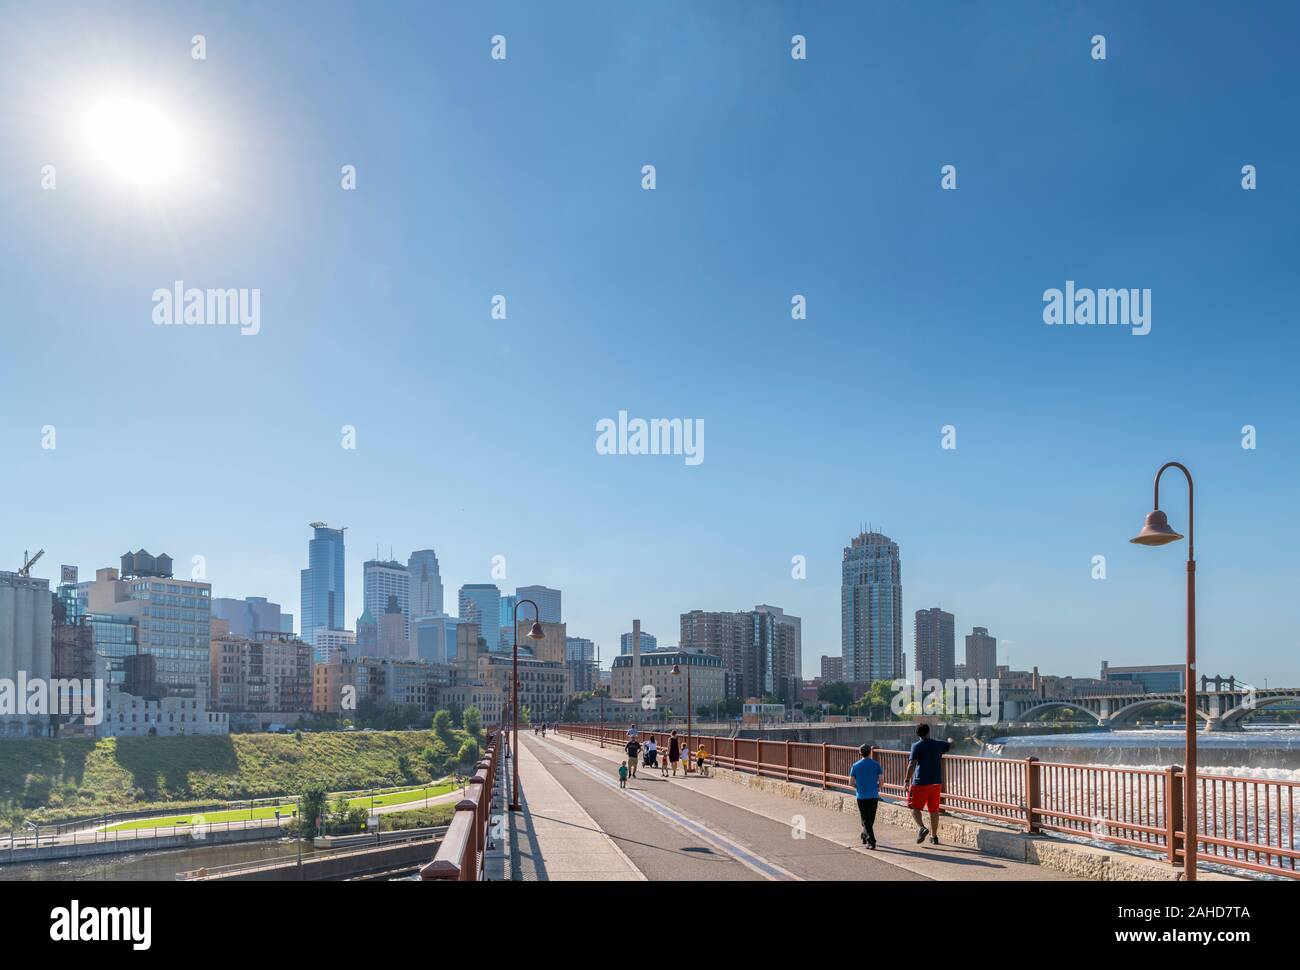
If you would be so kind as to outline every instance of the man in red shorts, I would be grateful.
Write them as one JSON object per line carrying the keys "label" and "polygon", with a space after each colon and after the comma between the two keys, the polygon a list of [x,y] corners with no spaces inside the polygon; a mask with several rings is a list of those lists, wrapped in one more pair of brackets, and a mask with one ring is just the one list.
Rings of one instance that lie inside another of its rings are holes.
{"label": "man in red shorts", "polygon": [[[938,832],[942,784],[942,756],[952,747],[952,739],[937,741],[929,738],[929,724],[921,723],[917,728],[918,739],[911,748],[905,787],[907,803],[918,826],[917,844],[922,843],[929,834],[933,845],[939,844]],[[923,808],[930,814],[930,828],[926,828],[922,815]]]}

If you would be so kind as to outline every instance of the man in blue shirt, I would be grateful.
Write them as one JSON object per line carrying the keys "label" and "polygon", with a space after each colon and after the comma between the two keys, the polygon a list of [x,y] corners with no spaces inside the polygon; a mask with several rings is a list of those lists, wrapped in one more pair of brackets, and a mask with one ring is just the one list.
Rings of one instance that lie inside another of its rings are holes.
{"label": "man in blue shirt", "polygon": [[879,802],[879,784],[883,769],[882,765],[872,757],[874,745],[864,744],[858,749],[863,756],[850,767],[849,776],[854,782],[857,801],[863,827],[861,835],[862,842],[872,850],[876,849],[876,839],[874,833],[874,822]]}
{"label": "man in blue shirt", "polygon": [[[918,826],[917,844],[922,843],[928,834],[932,833],[931,842],[939,845],[938,831],[942,786],[942,756],[952,747],[952,739],[937,741],[929,738],[929,724],[922,723],[915,729],[919,739],[912,746],[909,758],[905,791],[908,805]],[[929,812],[931,824],[929,829],[925,826],[921,811],[924,807]]]}

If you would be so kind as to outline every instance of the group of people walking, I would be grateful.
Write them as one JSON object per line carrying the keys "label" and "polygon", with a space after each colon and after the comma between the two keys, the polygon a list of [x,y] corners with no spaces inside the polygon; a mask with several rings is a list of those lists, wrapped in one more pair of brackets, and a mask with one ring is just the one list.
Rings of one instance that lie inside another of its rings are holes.
{"label": "group of people walking", "polygon": [[[932,844],[939,845],[939,823],[942,786],[942,757],[952,747],[952,739],[937,741],[929,737],[930,727],[924,723],[917,726],[917,739],[911,747],[904,785],[906,802],[918,827],[916,841],[919,845],[929,836]],[[853,782],[862,825],[861,842],[873,850],[877,847],[874,825],[880,798],[879,790],[883,767],[874,757],[875,745],[863,744],[859,749],[862,757],[851,766],[849,776]],[[921,810],[928,812],[930,825],[926,825]]]}
{"label": "group of people walking", "polygon": [[[692,754],[687,743],[679,738],[675,730],[668,735],[666,752],[659,749],[655,735],[650,734],[643,745],[637,727],[633,723],[627,733],[626,762],[619,765],[620,787],[625,787],[628,777],[637,777],[638,765],[650,768],[658,767],[662,777],[676,776],[679,764],[684,774],[689,773],[689,764]],[[702,743],[694,755],[697,771],[706,775],[708,753]]]}
{"label": "group of people walking", "polygon": [[[930,738],[930,726],[922,722],[916,729],[917,739],[911,746],[904,784],[904,795],[917,827],[916,844],[922,844],[928,836],[932,844],[939,845],[939,825],[943,777],[942,757],[952,748],[952,739],[941,741]],[[663,777],[676,776],[679,763],[686,774],[692,754],[686,744],[673,730],[667,739],[667,752],[661,751],[653,734],[648,735],[643,745],[636,725],[632,724],[627,733],[626,760],[617,767],[621,787],[625,788],[629,777],[636,778],[638,767],[659,768]],[[880,787],[884,769],[875,756],[876,745],[864,744],[859,747],[861,757],[850,766],[849,777],[853,784],[862,826],[861,841],[871,850],[878,848],[874,826],[880,800]],[[706,774],[708,754],[702,743],[694,756],[700,774]],[[923,812],[928,813],[928,826]]]}

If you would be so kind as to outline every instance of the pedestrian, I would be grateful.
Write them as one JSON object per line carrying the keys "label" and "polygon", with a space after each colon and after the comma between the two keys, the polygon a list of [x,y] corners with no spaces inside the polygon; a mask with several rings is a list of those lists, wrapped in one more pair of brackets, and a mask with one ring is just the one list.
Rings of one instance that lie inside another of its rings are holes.
{"label": "pedestrian", "polygon": [[675,777],[677,773],[678,763],[681,757],[681,744],[674,730],[670,736],[668,752],[668,760],[671,765],[672,775]]}
{"label": "pedestrian", "polygon": [[862,757],[851,766],[848,776],[854,781],[857,803],[862,823],[861,841],[873,850],[877,845],[874,831],[874,822],[879,804],[879,784],[883,769],[882,765],[873,758],[874,746],[864,743],[859,748]]}
{"label": "pedestrian", "polygon": [[626,788],[627,779],[629,771],[626,763],[620,763],[618,767],[618,773],[620,785],[620,788]]}
{"label": "pedestrian", "polygon": [[631,776],[635,779],[637,772],[637,768],[638,756],[641,749],[641,744],[634,736],[626,743],[627,765]]}
{"label": "pedestrian", "polygon": [[657,760],[657,749],[655,735],[650,735],[646,747],[646,765],[649,767],[656,767],[658,763]]}
{"label": "pedestrian", "polygon": [[627,736],[629,740],[637,739],[639,734],[636,724],[632,722],[627,732]]}
{"label": "pedestrian", "polygon": [[660,769],[661,771],[661,776],[665,778],[669,776],[669,759],[666,754],[664,756],[659,758]]}
{"label": "pedestrian", "polygon": [[697,771],[703,776],[708,775],[708,752],[701,741],[699,748],[695,754]]}
{"label": "pedestrian", "polygon": [[[931,835],[931,843],[937,845],[940,841],[938,836],[942,786],[942,757],[952,747],[952,739],[941,741],[929,739],[930,728],[928,724],[922,723],[915,729],[919,739],[912,745],[909,758],[905,788],[908,806],[918,827],[917,844],[923,843],[927,835]],[[924,824],[922,809],[927,810],[930,817],[930,828]]]}

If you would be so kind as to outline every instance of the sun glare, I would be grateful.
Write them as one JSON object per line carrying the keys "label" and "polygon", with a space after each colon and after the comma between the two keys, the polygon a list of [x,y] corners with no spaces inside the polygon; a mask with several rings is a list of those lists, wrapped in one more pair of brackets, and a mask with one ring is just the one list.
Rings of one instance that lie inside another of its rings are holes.
{"label": "sun glare", "polygon": [[160,106],[148,100],[124,93],[114,93],[97,97],[85,110],[82,125],[88,148],[97,163],[111,176],[143,188],[162,187],[174,182],[183,174],[187,164],[187,144],[184,131]]}

